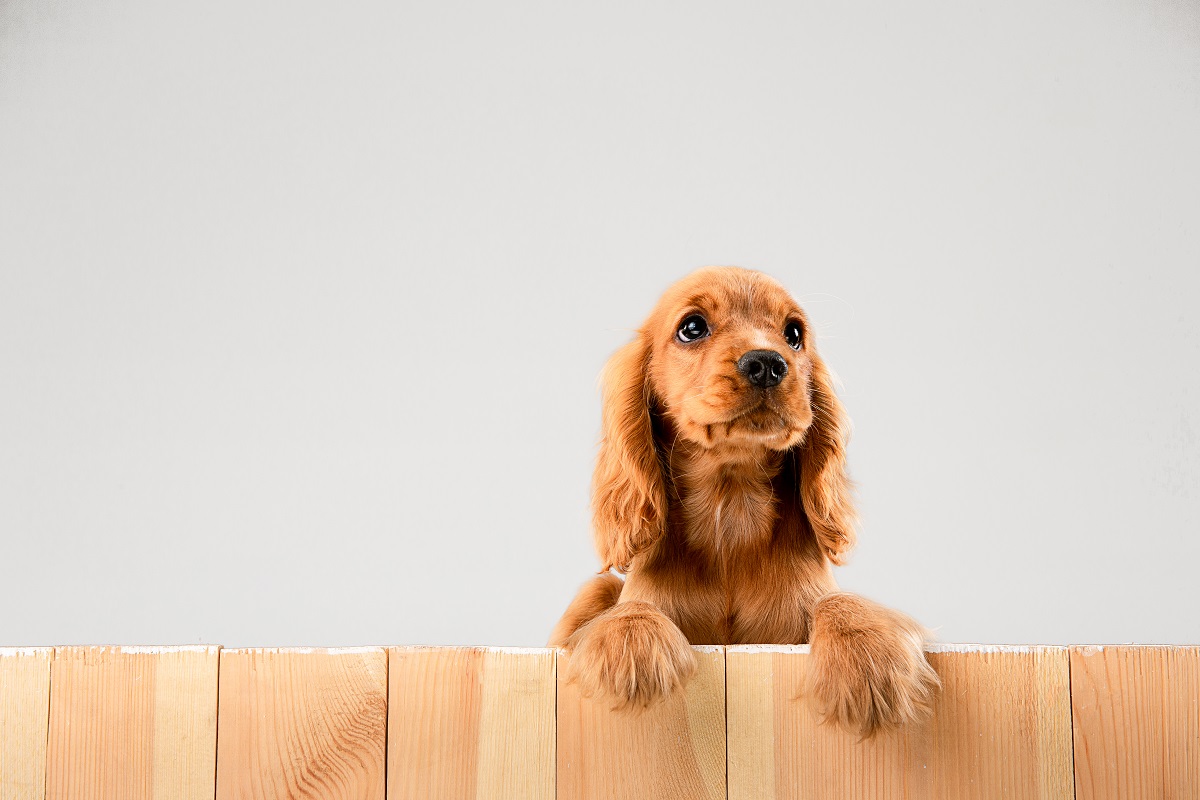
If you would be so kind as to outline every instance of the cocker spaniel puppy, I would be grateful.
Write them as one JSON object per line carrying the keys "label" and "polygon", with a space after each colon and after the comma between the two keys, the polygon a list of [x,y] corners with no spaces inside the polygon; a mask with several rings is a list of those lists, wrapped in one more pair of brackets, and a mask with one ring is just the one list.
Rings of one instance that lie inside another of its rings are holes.
{"label": "cocker spaniel puppy", "polygon": [[554,630],[549,644],[571,650],[570,669],[585,695],[606,694],[617,707],[646,706],[683,685],[696,666],[689,644],[811,644],[810,693],[824,715],[865,736],[927,715],[939,681],[923,655],[924,629],[906,616],[837,589],[830,564],[842,564],[855,543],[855,514],[845,464],[848,420],[815,347],[807,316],[783,287],[764,274],[736,267],[702,268],[668,289],[634,339],[614,354],[603,375],[603,435],[593,485],[594,540],[605,569],[584,585]]}

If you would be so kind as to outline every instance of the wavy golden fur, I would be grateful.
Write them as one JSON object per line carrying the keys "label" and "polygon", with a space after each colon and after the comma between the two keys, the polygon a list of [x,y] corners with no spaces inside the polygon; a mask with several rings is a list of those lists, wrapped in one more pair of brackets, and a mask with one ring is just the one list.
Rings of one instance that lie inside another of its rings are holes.
{"label": "wavy golden fur", "polygon": [[607,694],[617,707],[647,706],[681,686],[696,668],[690,644],[811,643],[810,693],[825,717],[865,736],[927,715],[939,682],[923,654],[924,630],[908,617],[837,589],[829,565],[843,563],[856,542],[855,514],[845,460],[849,422],[814,344],[808,317],[781,285],[761,273],[726,266],[699,270],[668,289],[635,337],[612,357],[603,374],[603,434],[593,485],[594,539],[605,569],[582,588],[552,633],[550,644],[571,649],[570,670],[586,694]]}

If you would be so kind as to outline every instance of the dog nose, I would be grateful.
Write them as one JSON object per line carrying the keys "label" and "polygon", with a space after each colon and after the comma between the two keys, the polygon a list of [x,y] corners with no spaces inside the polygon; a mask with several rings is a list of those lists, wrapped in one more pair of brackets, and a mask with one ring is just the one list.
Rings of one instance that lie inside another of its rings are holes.
{"label": "dog nose", "polygon": [[744,354],[737,362],[737,369],[753,385],[760,388],[770,388],[779,384],[788,371],[788,364],[781,355],[772,350],[753,350]]}

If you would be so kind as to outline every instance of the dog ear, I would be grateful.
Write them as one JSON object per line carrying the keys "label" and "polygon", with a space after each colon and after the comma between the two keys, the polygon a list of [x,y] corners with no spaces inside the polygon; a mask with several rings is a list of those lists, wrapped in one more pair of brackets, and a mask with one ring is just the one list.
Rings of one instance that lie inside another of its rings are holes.
{"label": "dog ear", "polygon": [[617,351],[608,362],[602,375],[602,436],[593,482],[592,496],[594,541],[605,570],[613,567],[626,572],[633,558],[656,542],[664,533],[667,508],[665,482],[654,435],[648,379],[649,347],[640,331],[637,338]]}
{"label": "dog ear", "polygon": [[834,564],[844,564],[855,544],[857,516],[852,499],[853,486],[846,471],[846,447],[850,433],[850,420],[835,393],[831,374],[815,351],[810,351],[813,363],[808,390],[814,419],[803,442],[797,446],[800,474],[799,478],[801,501],[811,528],[823,550]]}

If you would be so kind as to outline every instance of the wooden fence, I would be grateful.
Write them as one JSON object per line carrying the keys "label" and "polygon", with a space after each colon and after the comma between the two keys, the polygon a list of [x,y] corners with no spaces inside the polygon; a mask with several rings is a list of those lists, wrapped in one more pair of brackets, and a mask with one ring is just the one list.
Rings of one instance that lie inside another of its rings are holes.
{"label": "wooden fence", "polygon": [[930,647],[930,659],[945,685],[933,720],[920,727],[862,742],[835,729],[818,725],[800,692],[809,660],[806,647],[697,647],[699,670],[686,692],[640,715],[619,714],[584,698],[562,679],[566,655],[543,649],[465,648],[223,649],[215,646],[166,648],[92,647],[0,649],[0,796],[3,800],[180,799],[230,800],[460,798],[592,798],[781,800],[785,798],[897,798],[963,800],[979,798],[1200,798],[1200,647]]}

